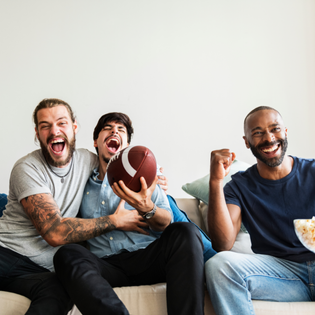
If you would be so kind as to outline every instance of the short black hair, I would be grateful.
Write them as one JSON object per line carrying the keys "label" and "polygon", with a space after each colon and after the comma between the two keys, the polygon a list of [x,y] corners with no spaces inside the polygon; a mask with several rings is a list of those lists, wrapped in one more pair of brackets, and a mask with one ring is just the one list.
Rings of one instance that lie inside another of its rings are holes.
{"label": "short black hair", "polygon": [[244,120],[244,131],[245,129],[245,125],[248,117],[252,114],[258,111],[265,110],[272,110],[277,112],[280,116],[281,117],[282,117],[280,113],[275,109],[269,106],[260,106],[253,109],[253,110],[248,113]]}
{"label": "short black hair", "polygon": [[[132,122],[128,115],[118,112],[112,112],[104,115],[100,118],[94,130],[93,135],[93,140],[95,140],[98,138],[99,134],[104,127],[106,123],[111,122],[121,123],[122,124],[126,127],[127,131],[127,141],[129,145],[134,131],[132,124]],[[98,149],[96,146],[96,150],[98,153]]]}

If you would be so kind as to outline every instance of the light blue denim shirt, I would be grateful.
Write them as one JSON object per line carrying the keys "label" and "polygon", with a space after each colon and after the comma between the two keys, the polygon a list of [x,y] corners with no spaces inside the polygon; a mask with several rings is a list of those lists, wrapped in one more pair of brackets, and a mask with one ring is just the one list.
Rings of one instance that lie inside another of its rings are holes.
{"label": "light blue denim shirt", "polygon": [[[142,248],[146,248],[150,243],[160,237],[162,232],[155,232],[150,229],[146,229],[151,235],[145,235],[138,232],[129,231],[115,230],[89,240],[88,241],[90,251],[99,257],[103,257],[117,254],[125,250],[131,252]],[[82,218],[96,218],[113,214],[116,210],[121,199],[113,192],[108,182],[107,173],[102,183],[98,178],[98,169],[95,169],[89,179],[86,185],[80,209],[80,214]],[[173,221],[173,215],[166,195],[158,184],[152,195],[152,200],[157,206],[170,212],[172,216],[172,223]],[[134,210],[129,204],[125,203],[125,209]]]}

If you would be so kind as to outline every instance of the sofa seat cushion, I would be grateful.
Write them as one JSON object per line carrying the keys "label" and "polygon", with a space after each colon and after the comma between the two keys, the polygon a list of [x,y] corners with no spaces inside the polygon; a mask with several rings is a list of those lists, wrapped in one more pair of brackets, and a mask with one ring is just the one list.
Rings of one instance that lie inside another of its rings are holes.
{"label": "sofa seat cushion", "polygon": [[[116,293],[126,306],[130,313],[130,314],[141,315],[167,315],[166,302],[166,284],[164,283],[149,286],[127,287],[114,288]],[[256,315],[311,315],[315,314],[315,302],[274,302],[253,300],[253,303]],[[0,315],[24,315],[30,304],[30,300],[20,295],[4,291],[0,291]],[[208,293],[205,291],[205,315],[215,315]],[[75,305],[68,315],[82,315]]]}
{"label": "sofa seat cushion", "polygon": [[28,309],[30,304],[30,300],[27,298],[18,294],[13,293],[4,291],[0,291],[0,314],[7,315],[24,315],[27,310]]}
{"label": "sofa seat cushion", "polygon": [[[123,302],[127,308],[130,314],[139,315],[167,315],[166,294],[166,283],[161,283],[159,284],[138,286],[136,287],[120,287],[114,288],[114,290],[118,296]],[[205,315],[215,315],[213,308],[210,301],[209,294],[205,291]],[[75,306],[68,315],[82,315],[78,309]]]}
{"label": "sofa seat cushion", "polygon": [[[123,287],[114,289],[119,298],[122,300],[131,314],[140,315],[167,315],[166,302],[166,284],[155,284],[157,285],[133,287]],[[315,314],[315,302],[274,302],[253,300],[253,303],[256,315],[311,315]],[[208,294],[206,291],[205,296],[205,315],[215,315],[215,313]],[[78,309],[75,306],[72,311],[67,315],[82,315]]]}
{"label": "sofa seat cushion", "polygon": [[256,315],[311,315],[315,315],[315,302],[275,302],[263,301],[253,300],[253,303]]}
{"label": "sofa seat cushion", "polygon": [[154,315],[167,314],[166,297],[166,283],[160,283],[160,284],[140,286],[136,287],[123,287],[115,288],[114,290],[118,296],[124,303],[131,314],[147,314]]}

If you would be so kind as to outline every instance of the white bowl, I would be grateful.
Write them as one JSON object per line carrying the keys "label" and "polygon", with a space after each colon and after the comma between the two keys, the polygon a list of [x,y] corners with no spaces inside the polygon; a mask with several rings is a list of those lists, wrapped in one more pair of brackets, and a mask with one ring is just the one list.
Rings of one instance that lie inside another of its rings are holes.
{"label": "white bowl", "polygon": [[303,245],[309,250],[313,252],[315,252],[315,217],[311,218],[313,219],[298,219],[294,220],[294,224],[295,232],[298,238]]}

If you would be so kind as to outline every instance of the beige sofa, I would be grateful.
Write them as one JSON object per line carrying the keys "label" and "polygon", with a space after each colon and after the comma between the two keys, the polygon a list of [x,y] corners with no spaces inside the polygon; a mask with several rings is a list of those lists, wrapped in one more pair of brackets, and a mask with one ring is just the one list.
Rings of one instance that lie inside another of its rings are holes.
{"label": "beige sofa", "polygon": [[[149,286],[130,287],[114,288],[117,294],[127,307],[131,315],[167,315],[165,289],[166,291],[166,285],[163,283]],[[300,314],[306,315],[315,314],[315,303],[311,302],[297,302],[285,303],[262,301],[254,301],[254,307],[257,315],[274,315],[272,314],[295,315]],[[30,302],[27,298],[8,292],[0,291],[0,315],[21,315],[25,313],[29,306]],[[190,219],[206,231],[204,222],[206,211],[206,205],[193,198],[184,198],[180,199],[176,199],[179,207],[187,213]],[[232,250],[238,252],[242,252],[251,253],[249,235],[243,232],[240,232]],[[205,315],[215,315],[208,295],[206,291],[205,298]],[[68,315],[80,315],[81,313],[74,307]]]}

